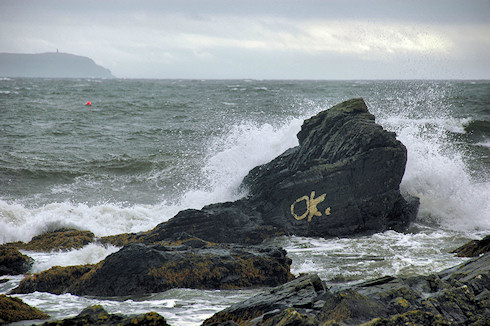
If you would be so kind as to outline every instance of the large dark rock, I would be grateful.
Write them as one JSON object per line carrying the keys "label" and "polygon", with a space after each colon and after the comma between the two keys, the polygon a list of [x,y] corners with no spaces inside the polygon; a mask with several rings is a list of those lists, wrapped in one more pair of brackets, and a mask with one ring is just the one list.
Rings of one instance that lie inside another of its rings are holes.
{"label": "large dark rock", "polygon": [[190,209],[179,212],[176,216],[169,220],[158,225],[152,230],[143,235],[139,240],[149,244],[163,240],[172,239],[184,232],[211,242],[222,243],[232,243],[255,244],[261,243],[264,239],[285,234],[286,228],[279,226],[277,227],[265,224],[262,215],[251,204],[248,200],[244,199],[233,202],[214,204],[207,206],[200,210]]}
{"label": "large dark rock", "polygon": [[63,320],[51,321],[42,324],[42,326],[58,326],[91,325],[123,326],[127,325],[140,326],[168,326],[164,318],[160,315],[154,312],[152,312],[131,316],[126,316],[118,314],[109,314],[101,305],[94,305],[86,308],[76,316],[72,318],[68,318]]}
{"label": "large dark rock", "polygon": [[250,188],[250,199],[259,205],[265,224],[277,227],[285,227],[289,233],[308,236],[335,236],[380,231],[390,228],[403,230],[414,217],[418,206],[417,202],[409,205],[400,194],[399,186],[405,170],[406,158],[406,147],[396,139],[396,134],[384,130],[381,126],[375,123],[375,117],[369,113],[366,105],[362,99],[353,99],[337,105],[305,121],[298,135],[299,146],[287,151],[269,163],[253,169],[243,181],[243,186]]}
{"label": "large dark rock", "polygon": [[292,279],[290,268],[291,261],[283,249],[263,246],[246,248],[241,246],[209,243],[192,237],[172,246],[157,244],[149,246],[139,243],[127,245],[117,252],[110,255],[103,261],[95,265],[60,267],[54,267],[49,270],[25,278],[11,293],[30,293],[36,291],[49,292],[57,294],[68,292],[79,295],[112,296],[137,295],[160,292],[173,288],[224,289],[270,286],[276,286]]}
{"label": "large dark rock", "polygon": [[334,291],[326,289],[316,275],[307,275],[275,288],[263,291],[264,292],[215,314],[204,322],[205,326],[216,325],[250,324],[258,326],[271,325],[293,325],[297,326],[316,325],[442,325],[487,325],[490,318],[490,255],[486,254],[455,267],[431,275],[403,278],[385,277],[347,288],[340,288]]}
{"label": "large dark rock", "polygon": [[406,147],[396,139],[394,133],[386,131],[376,123],[374,116],[369,113],[366,105],[362,99],[353,99],[337,105],[305,121],[298,135],[300,145],[288,150],[267,164],[254,168],[243,180],[242,187],[249,189],[249,197],[235,202],[209,205],[200,210],[185,210],[146,233],[127,235],[122,238],[137,242],[151,243],[162,240],[170,239],[182,231],[209,241],[257,244],[268,238],[284,234],[327,237],[340,236],[377,232],[389,229],[402,230],[415,218],[418,208],[418,199],[409,197],[407,201],[400,193],[399,186],[404,173],[406,161]]}

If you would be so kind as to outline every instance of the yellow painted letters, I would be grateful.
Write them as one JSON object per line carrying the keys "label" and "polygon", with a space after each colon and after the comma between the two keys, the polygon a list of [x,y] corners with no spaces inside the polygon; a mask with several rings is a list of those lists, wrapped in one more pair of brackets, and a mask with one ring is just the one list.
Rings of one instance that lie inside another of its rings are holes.
{"label": "yellow painted letters", "polygon": [[[318,210],[317,205],[324,201],[326,194],[323,194],[315,198],[315,191],[312,191],[309,197],[305,195],[297,199],[292,203],[291,207],[291,213],[295,219],[300,220],[304,219],[308,215],[308,222],[311,222],[313,216],[322,216],[322,213]],[[306,209],[303,214],[298,216],[295,211],[295,205],[304,200],[306,204]],[[330,215],[330,207],[325,210],[325,215]]]}

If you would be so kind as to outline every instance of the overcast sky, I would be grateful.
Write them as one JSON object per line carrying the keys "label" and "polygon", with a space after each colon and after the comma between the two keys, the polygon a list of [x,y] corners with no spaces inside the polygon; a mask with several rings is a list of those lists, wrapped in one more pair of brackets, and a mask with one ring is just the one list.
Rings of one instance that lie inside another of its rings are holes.
{"label": "overcast sky", "polygon": [[98,64],[110,69],[115,76],[123,78],[213,78],[294,79],[490,79],[490,0],[406,0],[402,1],[374,0],[310,0],[160,0],[119,1],[105,0],[43,0],[0,0],[0,52],[23,53],[64,52],[90,57]]}

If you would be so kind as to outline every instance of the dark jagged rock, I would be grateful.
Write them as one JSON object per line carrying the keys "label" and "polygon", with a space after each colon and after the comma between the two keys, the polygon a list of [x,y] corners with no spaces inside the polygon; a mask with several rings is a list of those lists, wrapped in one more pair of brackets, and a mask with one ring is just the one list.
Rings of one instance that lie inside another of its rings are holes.
{"label": "dark jagged rock", "polygon": [[231,321],[240,325],[245,324],[253,320],[259,320],[263,321],[281,314],[285,311],[291,308],[296,309],[313,308],[318,301],[318,298],[327,293],[323,283],[317,275],[306,275],[278,287],[267,290],[262,293],[240,303],[238,303],[216,314],[204,321],[203,325],[207,326],[212,325],[223,325],[227,322]]}
{"label": "dark jagged rock", "polygon": [[252,324],[258,326],[283,324],[303,326],[310,325],[435,325],[487,325],[490,318],[490,255],[486,254],[457,266],[432,275],[403,278],[385,277],[346,288],[333,291],[324,288],[319,278],[315,275],[307,275],[275,288],[267,290],[260,294],[217,313],[205,321],[203,325],[225,325],[233,322],[239,324]]}
{"label": "dark jagged rock", "polygon": [[235,202],[221,203],[207,206],[200,210],[189,209],[180,212],[174,217],[168,221],[160,224],[139,239],[146,243],[154,243],[158,241],[170,239],[183,232],[189,233],[193,236],[204,239],[208,241],[220,243],[233,243],[256,244],[261,243],[264,239],[285,234],[286,230],[282,227],[276,227],[264,224],[262,215],[253,208],[251,206],[248,200],[239,200]]}
{"label": "dark jagged rock", "polygon": [[33,237],[29,243],[25,244],[19,244],[18,247],[22,249],[36,251],[53,251],[78,249],[94,241],[95,235],[89,231],[82,231],[74,229],[63,229],[65,228],[45,233]]}
{"label": "dark jagged rock", "polygon": [[284,227],[291,233],[308,236],[338,236],[380,231],[390,228],[404,229],[415,216],[417,204],[409,205],[400,194],[399,186],[405,170],[406,158],[406,148],[396,137],[394,133],[388,132],[378,125],[362,99],[353,99],[337,105],[305,121],[298,135],[300,145],[287,151],[269,163],[253,169],[243,181],[243,186],[250,188],[251,200],[258,203],[266,224],[279,227]]}
{"label": "dark jagged rock", "polygon": [[25,320],[46,319],[50,316],[35,308],[30,306],[26,304],[20,299],[4,295],[0,295],[0,325]]}
{"label": "dark jagged rock", "polygon": [[0,275],[15,275],[27,273],[34,262],[33,259],[23,254],[17,249],[13,246],[9,244],[0,246]]}
{"label": "dark jagged rock", "polygon": [[291,262],[284,251],[276,248],[246,248],[235,246],[196,245],[201,248],[185,246],[169,247],[158,245],[147,246],[143,244],[132,244],[107,257],[97,270],[93,274],[79,282],[72,288],[71,293],[105,296],[118,296],[132,294],[141,294],[159,292],[178,287],[208,289],[223,289],[278,285],[287,282],[291,277],[289,270]]}
{"label": "dark jagged rock", "polygon": [[485,236],[482,240],[474,240],[469,242],[453,251],[457,256],[462,257],[476,257],[482,254],[486,253],[490,251],[490,235]]}
{"label": "dark jagged rock", "polygon": [[60,267],[54,267],[47,271],[25,278],[11,293],[28,293],[36,291],[50,292],[57,294],[68,292],[79,295],[110,296],[136,295],[160,292],[173,288],[226,289],[265,286],[276,286],[291,280],[290,266],[291,262],[283,249],[271,247],[255,247],[247,248],[235,245],[215,244],[194,238],[173,242],[172,246],[159,244],[149,246],[139,243],[131,244],[110,255],[103,261],[95,265]]}
{"label": "dark jagged rock", "polygon": [[415,218],[418,208],[418,199],[410,197],[406,200],[400,193],[399,186],[405,169],[406,159],[406,147],[396,139],[395,134],[384,130],[368,111],[363,99],[353,99],[337,105],[305,121],[298,135],[300,145],[285,152],[267,164],[254,168],[243,180],[242,187],[249,190],[251,194],[247,198],[233,202],[209,205],[200,210],[184,210],[168,221],[160,224],[149,232],[125,237],[135,242],[153,243],[157,241],[171,239],[176,233],[185,232],[209,241],[257,244],[268,238],[285,234],[326,237],[370,233],[391,229],[402,230]]}
{"label": "dark jagged rock", "polygon": [[150,312],[145,314],[141,314],[132,316],[126,316],[118,314],[109,314],[101,305],[94,305],[86,308],[75,317],[56,321],[49,321],[42,324],[42,326],[63,326],[86,325],[94,325],[123,326],[128,325],[143,326],[168,326],[164,318],[160,315],[154,312]]}

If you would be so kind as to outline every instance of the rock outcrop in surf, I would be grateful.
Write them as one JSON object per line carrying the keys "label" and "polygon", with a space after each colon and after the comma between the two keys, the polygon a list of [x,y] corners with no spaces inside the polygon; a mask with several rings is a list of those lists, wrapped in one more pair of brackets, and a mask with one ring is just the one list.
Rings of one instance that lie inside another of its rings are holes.
{"label": "rock outcrop in surf", "polygon": [[479,240],[473,240],[454,250],[452,253],[456,253],[457,256],[462,257],[476,257],[483,254],[490,252],[490,235],[486,235],[483,239]]}
{"label": "rock outcrop in surf", "polygon": [[[238,201],[209,205],[200,210],[184,210],[168,221],[160,224],[150,231],[106,237],[99,241],[125,247],[98,264],[63,268],[57,267],[23,280],[14,293],[41,291],[60,293],[68,292],[80,295],[112,296],[160,292],[176,287],[199,288],[240,288],[258,286],[273,286],[287,282],[290,278],[290,260],[282,248],[244,247],[243,244],[259,244],[268,238],[281,235],[294,235],[320,237],[345,236],[383,231],[389,229],[403,230],[415,218],[419,200],[411,198],[408,202],[400,193],[399,187],[406,165],[406,148],[395,136],[378,125],[362,99],[353,99],[337,105],[305,121],[298,135],[299,144],[268,163],[252,170],[243,181],[242,187],[249,189],[249,196]],[[53,249],[44,243],[46,239],[65,244],[64,234],[74,230],[64,230],[42,236],[36,242]],[[82,232],[83,240],[90,241],[90,236]],[[57,280],[53,285],[49,280]]]}
{"label": "rock outcrop in surf", "polygon": [[7,296],[2,294],[0,297],[0,325],[3,325],[11,323],[25,320],[48,319],[50,316],[38,309],[30,306],[23,302],[21,299]]}
{"label": "rock outcrop in surf", "polygon": [[33,259],[21,253],[15,246],[15,244],[6,244],[0,246],[0,276],[5,275],[15,275],[27,273],[30,269],[34,261]]}
{"label": "rock outcrop in surf", "polygon": [[154,312],[129,316],[127,316],[120,314],[109,314],[101,305],[94,305],[85,308],[75,317],[59,320],[49,321],[40,325],[45,326],[62,326],[85,325],[121,326],[127,325],[138,326],[169,326],[164,317]]}
{"label": "rock outcrop in surf", "polygon": [[285,250],[276,247],[256,246],[245,247],[240,245],[211,243],[195,238],[188,238],[174,243],[161,243],[150,245],[139,243],[129,244],[117,252],[110,255],[98,264],[62,267],[56,266],[46,271],[26,277],[11,293],[49,292],[55,294],[70,293],[78,295],[109,296],[141,295],[161,292],[174,288],[219,289],[236,289],[252,287],[275,286],[285,283],[294,277],[290,272],[291,261],[286,255]]}
{"label": "rock outcrop in surf", "polygon": [[157,241],[172,239],[174,235],[184,232],[208,241],[232,243],[257,244],[268,238],[280,235],[294,235],[320,237],[346,236],[378,232],[389,229],[404,230],[415,217],[418,209],[418,199],[411,197],[405,198],[401,195],[399,186],[405,170],[406,160],[406,148],[396,137],[394,133],[385,130],[375,122],[375,117],[370,113],[364,101],[360,98],[346,101],[320,113],[305,121],[298,135],[299,145],[288,150],[267,164],[254,168],[243,180],[242,187],[249,190],[249,197],[234,202],[213,204],[198,210],[184,210],[168,221],[160,224],[149,232],[124,236],[112,240],[117,241],[123,238],[130,242],[153,243]]}

